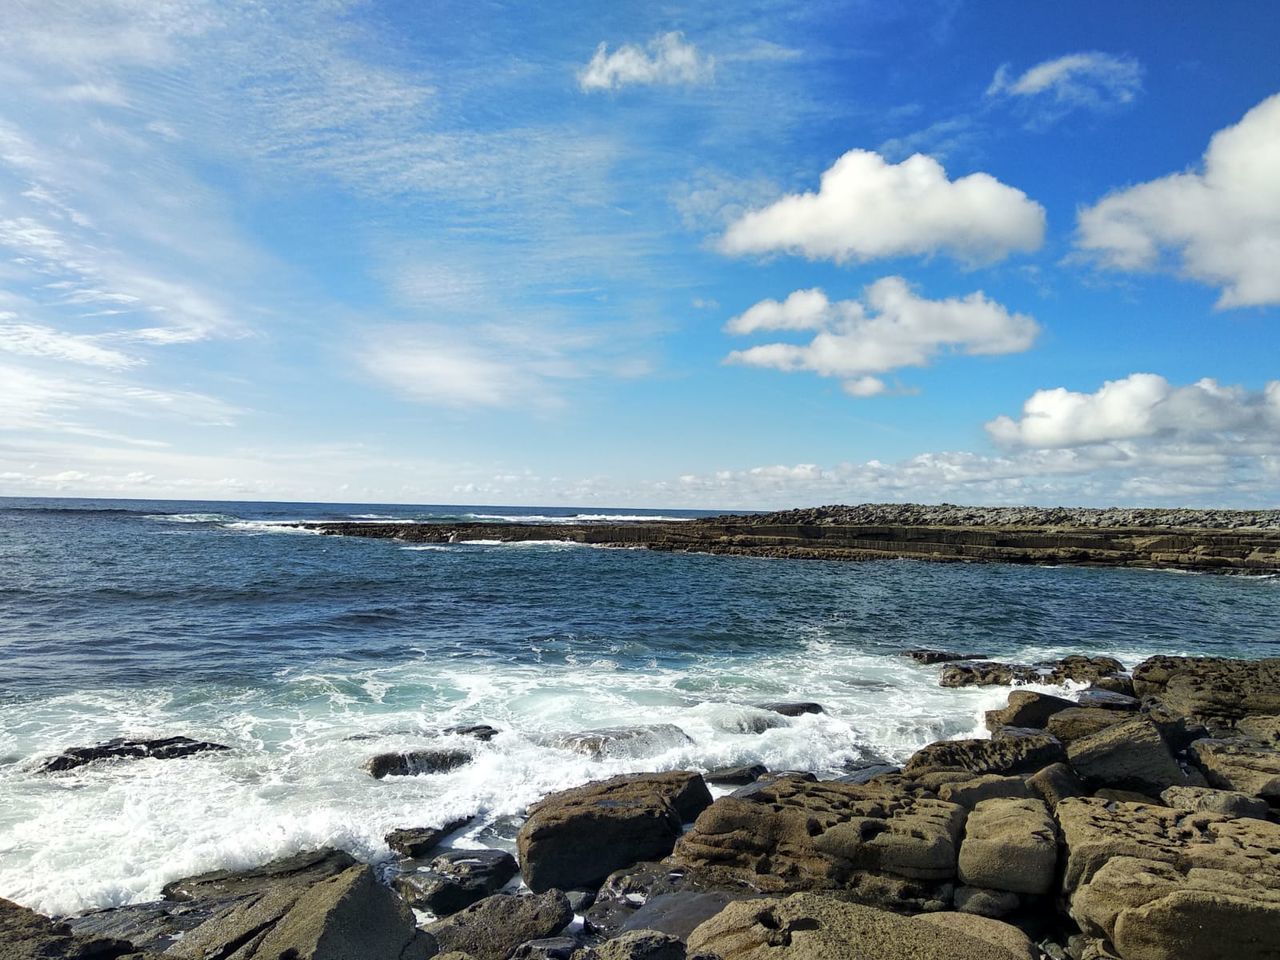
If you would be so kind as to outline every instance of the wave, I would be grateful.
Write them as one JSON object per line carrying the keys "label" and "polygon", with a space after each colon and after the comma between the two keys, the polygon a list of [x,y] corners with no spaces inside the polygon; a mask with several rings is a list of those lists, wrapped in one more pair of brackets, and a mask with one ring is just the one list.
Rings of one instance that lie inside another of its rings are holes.
{"label": "wave", "polygon": [[146,514],[143,518],[162,522],[192,524],[223,524],[235,521],[239,518],[225,514],[215,513],[189,513],[185,514]]}
{"label": "wave", "polygon": [[619,514],[527,515],[518,515],[469,513],[461,515],[464,518],[492,522],[550,524],[565,524],[651,521],[656,522],[687,522],[693,518],[661,515]]}

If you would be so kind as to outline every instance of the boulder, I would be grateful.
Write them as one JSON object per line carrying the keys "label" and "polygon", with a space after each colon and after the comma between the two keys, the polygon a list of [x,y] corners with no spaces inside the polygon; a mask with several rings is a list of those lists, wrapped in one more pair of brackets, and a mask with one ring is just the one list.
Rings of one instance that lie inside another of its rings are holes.
{"label": "boulder", "polygon": [[1039,955],[1031,941],[1025,933],[1012,925],[982,916],[967,913],[942,912],[922,915],[916,919],[939,927],[948,932],[958,932],[974,939],[984,941],[1006,951],[1020,960],[1039,960]]}
{"label": "boulder", "polygon": [[509,960],[570,960],[581,947],[581,943],[572,937],[563,936],[559,937],[543,938],[525,942],[516,947],[509,956]]}
{"label": "boulder", "polygon": [[961,929],[958,922],[944,932],[924,919],[900,916],[858,904],[809,893],[800,893],[788,897],[736,902],[697,928],[688,940],[689,954],[711,954],[726,960],[1016,960],[1025,960],[1027,952],[1017,952],[989,939],[976,937]]}
{"label": "boulder", "polygon": [[1048,732],[1064,743],[1068,744],[1125,721],[1129,715],[1124,712],[1101,708],[1074,707],[1057,713],[1048,720],[1046,728]]}
{"label": "boulder", "polygon": [[685,943],[680,938],[657,931],[645,929],[635,929],[623,933],[595,948],[594,953],[597,960],[685,960],[686,952]]}
{"label": "boulder", "polygon": [[1042,734],[1037,736],[992,740],[964,740],[940,741],[929,745],[916,752],[903,767],[903,775],[910,778],[931,772],[947,770],[965,771],[973,775],[1031,773],[1066,758],[1062,744],[1053,737]]}
{"label": "boulder", "polygon": [[760,764],[752,764],[740,766],[716,769],[704,774],[704,779],[707,784],[728,785],[745,785],[755,781],[768,772],[766,767]]}
{"label": "boulder", "polygon": [[57,922],[10,901],[0,898],[0,960],[118,960],[118,958],[139,956],[130,942],[112,937],[76,935],[65,923]]}
{"label": "boulder", "polygon": [[940,686],[947,687],[989,686],[1006,686],[1018,683],[1036,682],[1040,677],[1039,671],[1034,667],[1022,665],[1016,665],[984,660],[944,663],[939,675]]}
{"label": "boulder", "polygon": [[1137,698],[1129,695],[1098,687],[1090,687],[1076,695],[1076,703],[1078,707],[1096,709],[1105,709],[1121,711],[1136,711],[1141,707],[1141,701]]}
{"label": "boulder", "polygon": [[985,654],[965,654],[949,651],[922,648],[904,651],[903,655],[912,660],[923,665],[932,665],[958,661],[985,660]]}
{"label": "boulder", "polygon": [[510,854],[499,850],[478,849],[474,850],[450,850],[434,858],[424,867],[414,871],[400,874],[395,881],[396,888],[413,907],[431,912],[437,916],[446,916],[499,891],[517,872],[516,860]]}
{"label": "boulder", "polygon": [[1044,768],[1027,779],[1028,788],[1043,800],[1051,811],[1055,810],[1060,801],[1067,798],[1087,795],[1087,791],[1083,782],[1071,767],[1065,763],[1056,763]]}
{"label": "boulder", "polygon": [[1254,741],[1245,741],[1202,739],[1192,744],[1190,751],[1195,762],[1203,771],[1210,785],[1223,789],[1237,791],[1266,800],[1273,805],[1280,805],[1280,749]]}
{"label": "boulder", "polygon": [[1187,784],[1186,778],[1155,725],[1147,717],[1138,716],[1074,741],[1067,748],[1068,760],[1080,776],[1093,785],[1133,790],[1154,795],[1168,787]]}
{"label": "boulder", "polygon": [[443,732],[445,734],[472,738],[487,743],[500,733],[498,729],[486,724],[478,724],[476,725],[463,725],[446,728]]}
{"label": "boulder", "polygon": [[474,816],[466,816],[446,823],[438,827],[401,828],[387,833],[384,839],[391,850],[411,859],[419,859],[434,851],[446,837],[474,821]]}
{"label": "boulder", "polygon": [[[1127,686],[1127,678],[1122,678],[1123,664],[1111,657],[1092,657],[1073,655],[1033,666],[984,661],[945,664],[940,674],[940,684],[945,687],[1008,685],[1027,683],[1060,684],[1068,681],[1087,682],[1109,689],[1113,686]],[[1120,680],[1120,683],[1108,685],[1110,680]]]}
{"label": "boulder", "polygon": [[760,709],[773,712],[788,717],[796,717],[808,714],[819,714],[827,712],[821,704],[815,702],[799,701],[774,701],[755,705]]}
{"label": "boulder", "polygon": [[149,739],[116,738],[93,746],[69,748],[59,755],[45,760],[39,768],[39,772],[47,773],[68,771],[90,763],[106,760],[158,759],[163,760],[185,758],[199,753],[229,751],[230,747],[221,744],[196,740],[181,736]]}
{"label": "boulder", "polygon": [[1200,787],[1171,787],[1162,792],[1161,799],[1165,805],[1173,809],[1211,813],[1234,818],[1268,819],[1269,807],[1265,800],[1239,792]]}
{"label": "boulder", "polygon": [[[867,887],[872,892],[878,881],[867,879],[866,874],[935,883],[954,877],[956,853],[966,811],[959,805],[878,786],[783,780],[764,786],[748,800],[725,796],[707,808],[677,844],[671,862],[687,867],[720,869],[763,891]],[[919,899],[924,894],[917,886],[908,896]]]}
{"label": "boulder", "polygon": [[559,735],[550,739],[550,745],[584,755],[596,760],[611,759],[638,759],[693,742],[679,727],[671,724],[658,724],[647,726],[613,728]]}
{"label": "boulder", "polygon": [[1007,726],[1043,729],[1052,715],[1076,706],[1074,702],[1063,698],[1027,690],[1014,690],[1008,695],[1006,707],[997,710],[987,711],[985,715],[986,727],[991,730]]}
{"label": "boulder", "polygon": [[1243,718],[1236,723],[1236,730],[1241,734],[1253,740],[1272,745],[1280,745],[1280,715],[1256,715]]}
{"label": "boulder", "polygon": [[1020,895],[1008,891],[992,890],[984,888],[962,885],[955,889],[953,900],[955,909],[960,912],[979,915],[997,919],[1007,916],[1019,910],[1023,904],[1023,899]]}
{"label": "boulder", "polygon": [[428,925],[425,930],[437,943],[441,952],[457,951],[467,954],[475,960],[504,960],[517,947],[526,942],[555,936],[573,920],[573,914],[565,895],[556,889],[544,893],[528,896],[494,895],[471,905],[447,918]]}
{"label": "boulder", "polygon": [[523,876],[530,889],[540,892],[555,887],[566,889],[594,886],[618,869],[643,860],[657,859],[669,853],[680,834],[683,822],[692,819],[712,801],[701,775],[691,772],[623,775],[551,795],[530,808],[529,814],[516,839]]}
{"label": "boulder", "polygon": [[1043,801],[1028,799],[992,799],[979,803],[968,818],[958,860],[958,871],[961,881],[968,885],[1025,894],[1038,895],[1048,893],[1052,888],[1057,860],[1057,831]]}
{"label": "boulder", "polygon": [[472,754],[463,750],[448,748],[429,749],[377,754],[365,762],[364,768],[373,778],[382,779],[388,776],[398,776],[436,774],[450,771],[471,762]]}
{"label": "boulder", "polygon": [[1156,698],[1173,714],[1195,718],[1216,727],[1228,727],[1250,715],[1280,715],[1280,658],[1241,660],[1216,657],[1203,658],[1158,656],[1146,660],[1132,671],[1135,690],[1140,696]]}
{"label": "boulder", "polygon": [[1022,777],[1012,776],[1001,776],[992,774],[970,779],[941,784],[938,790],[939,799],[958,804],[970,810],[983,801],[1000,798],[1029,798],[1031,794],[1026,781]]}

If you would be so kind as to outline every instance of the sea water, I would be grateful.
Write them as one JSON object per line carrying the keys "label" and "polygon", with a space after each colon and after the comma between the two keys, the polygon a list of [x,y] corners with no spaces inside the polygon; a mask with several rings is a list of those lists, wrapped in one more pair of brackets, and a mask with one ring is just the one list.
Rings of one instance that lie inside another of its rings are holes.
{"label": "sea water", "polygon": [[[942,689],[936,671],[901,656],[910,647],[943,647],[1025,662],[1073,653],[1111,654],[1130,666],[1153,653],[1259,656],[1280,654],[1280,583],[1277,579],[1026,566],[756,559],[573,546],[559,543],[414,545],[300,532],[289,521],[320,519],[603,521],[623,517],[689,519],[689,511],[37,500],[0,500],[0,895],[54,915],[153,899],[168,880],[216,868],[244,868],[308,848],[335,845],[373,863],[387,859],[386,832],[477,814],[461,844],[510,845],[515,816],[545,793],[620,772],[751,764],[837,775],[870,760],[900,761],[930,740],[982,734],[981,713],[1004,702],[1008,689]],[[96,763],[58,775],[38,772],[40,761],[65,749],[113,738],[175,735],[215,741],[232,749],[183,759]],[[374,753],[439,745],[470,749],[474,761],[448,773],[373,780],[361,766]],[[597,761],[554,745],[556,735],[623,726],[659,727],[620,755]],[[818,701],[827,712],[784,719],[755,705],[786,698]],[[441,733],[452,725],[485,723],[502,731],[487,744]]]}

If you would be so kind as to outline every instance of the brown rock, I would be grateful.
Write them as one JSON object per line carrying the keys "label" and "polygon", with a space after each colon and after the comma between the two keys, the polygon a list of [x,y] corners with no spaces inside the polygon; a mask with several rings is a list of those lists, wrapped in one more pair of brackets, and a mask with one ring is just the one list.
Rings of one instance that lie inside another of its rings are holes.
{"label": "brown rock", "polygon": [[903,776],[916,777],[926,773],[947,770],[966,771],[974,775],[1032,773],[1048,765],[1065,759],[1065,754],[1061,743],[1051,736],[1043,735],[996,740],[968,740],[940,741],[929,745],[916,752],[903,767]]}
{"label": "brown rock", "polygon": [[1197,765],[1203,770],[1210,784],[1218,788],[1237,791],[1264,799],[1273,805],[1280,805],[1280,749],[1256,742],[1203,739],[1192,744],[1190,752]]}
{"label": "brown rock", "polygon": [[378,754],[366,761],[364,768],[373,778],[382,779],[388,776],[401,776],[431,774],[446,772],[471,762],[473,756],[465,750],[439,748]]}
{"label": "brown rock", "polygon": [[1031,796],[1026,780],[1016,776],[1002,776],[991,774],[975,778],[942,784],[938,790],[940,799],[961,805],[971,810],[980,803],[987,800],[1003,798],[1025,799]]}
{"label": "brown rock", "polygon": [[1060,712],[1049,718],[1046,729],[1051,734],[1064,743],[1068,744],[1125,721],[1129,715],[1123,712],[1109,709],[1075,707]]}
{"label": "brown rock", "polygon": [[1265,800],[1239,792],[1200,787],[1171,787],[1162,792],[1161,799],[1166,806],[1175,809],[1218,814],[1226,817],[1268,819],[1269,807]]}
{"label": "brown rock", "polygon": [[460,951],[477,960],[504,960],[518,946],[528,941],[553,937],[573,920],[573,912],[565,895],[556,889],[539,895],[523,896],[495,895],[482,900],[447,918],[428,925],[425,930],[437,943],[441,951]]}
{"label": "brown rock", "polygon": [[1140,695],[1158,698],[1173,714],[1204,720],[1214,726],[1230,726],[1249,715],[1280,715],[1280,658],[1250,660],[1158,656],[1148,659],[1133,670],[1134,688]]}
{"label": "brown rock", "polygon": [[990,889],[1037,895],[1048,893],[1053,885],[1057,856],[1057,831],[1042,800],[1023,799],[994,799],[981,802],[969,816],[958,860],[959,878],[966,884]]}
{"label": "brown rock", "polygon": [[982,916],[969,913],[941,912],[922,915],[917,920],[935,925],[949,932],[958,932],[975,939],[984,941],[1006,951],[1022,960],[1039,960],[1039,954],[1026,934],[1012,925]]}
{"label": "brown rock", "polygon": [[1054,714],[1075,707],[1074,701],[1028,690],[1014,690],[1008,695],[1007,704],[1003,709],[987,711],[985,718],[986,727],[991,730],[1006,726],[1034,728],[1043,728]]}
{"label": "brown rock", "polygon": [[438,827],[405,828],[394,830],[387,834],[384,839],[391,850],[411,859],[421,858],[435,850],[443,839],[472,822],[475,817],[469,816],[448,822]]}
{"label": "brown rock", "polygon": [[0,898],[0,960],[113,960],[134,955],[134,948],[129,942],[110,937],[78,936],[65,924],[54,921],[8,900]]}
{"label": "brown rock", "polygon": [[1272,745],[1280,744],[1280,715],[1256,715],[1245,717],[1237,722],[1236,727],[1238,732],[1249,738]]}
{"label": "brown rock", "polygon": [[1140,716],[1109,727],[1070,743],[1067,752],[1072,767],[1087,781],[1095,785],[1132,790],[1155,795],[1167,787],[1186,784],[1187,780],[1155,725],[1146,717]]}
{"label": "brown rock", "polygon": [[1065,763],[1055,763],[1027,778],[1027,783],[1032,792],[1043,800],[1051,811],[1055,810],[1060,801],[1067,798],[1088,795],[1085,786],[1073,769]]}

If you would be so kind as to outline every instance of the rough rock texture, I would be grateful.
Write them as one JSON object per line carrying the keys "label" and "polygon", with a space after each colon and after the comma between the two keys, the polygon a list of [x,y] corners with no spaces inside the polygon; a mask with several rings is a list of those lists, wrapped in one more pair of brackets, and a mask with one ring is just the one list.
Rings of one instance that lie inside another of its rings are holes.
{"label": "rough rock texture", "polygon": [[1098,683],[1109,678],[1115,678],[1123,672],[1123,665],[1113,658],[1104,656],[1094,657],[1072,655],[1058,660],[1036,665],[1022,665],[985,661],[950,663],[943,666],[939,679],[940,685],[946,687],[1006,685],[1020,683],[1062,683],[1068,681]]}
{"label": "rough rock texture", "polygon": [[96,761],[130,759],[160,759],[164,760],[182,758],[205,752],[218,752],[230,750],[225,745],[177,736],[157,739],[140,739],[118,738],[88,747],[69,748],[59,755],[45,761],[38,769],[46,773],[67,771]]}
{"label": "rough rock texture", "polygon": [[134,955],[133,947],[129,942],[111,937],[75,935],[66,924],[56,922],[17,904],[0,898],[0,960],[111,960]]}
{"label": "rough rock texture", "polygon": [[697,926],[719,913],[724,907],[738,899],[744,899],[741,895],[720,890],[701,892],[686,892],[662,894],[652,897],[635,911],[622,925],[622,930],[645,930],[658,931],[685,941]]}
{"label": "rough rock texture", "polygon": [[[588,933],[605,937],[614,936],[626,929],[643,927],[684,936],[699,922],[733,900],[756,895],[758,891],[748,883],[719,868],[695,869],[671,863],[641,863],[616,872],[608,877],[598,892],[595,902],[584,912],[584,924]],[[689,924],[680,918],[708,909],[710,913]],[[655,906],[652,911],[641,914],[651,903]],[[700,897],[711,897],[699,906]]]}
{"label": "rough rock texture", "polygon": [[554,936],[572,921],[573,914],[566,896],[556,889],[545,893],[529,896],[495,895],[482,900],[447,918],[428,925],[425,929],[438,945],[441,952],[457,951],[467,954],[475,960],[505,960],[510,952],[525,942]]}
{"label": "rough rock texture", "polygon": [[556,887],[570,889],[593,886],[619,868],[668,855],[681,831],[682,823],[695,817],[712,801],[701,775],[689,771],[672,773],[624,775],[551,795],[533,806],[516,840],[523,877],[532,890],[541,891]]}
{"label": "rough rock texture", "polygon": [[1186,784],[1187,780],[1156,726],[1146,717],[1139,716],[1105,728],[1095,733],[1072,742],[1067,749],[1068,758],[1073,768],[1087,781],[1095,785],[1132,790],[1157,795],[1167,787]]}
{"label": "rough rock texture", "polygon": [[762,764],[751,764],[742,766],[716,769],[704,774],[704,781],[709,784],[736,785],[745,785],[755,781],[768,772]]}
{"label": "rough rock texture", "polygon": [[1084,796],[1087,792],[1084,784],[1076,773],[1068,764],[1059,762],[1048,766],[1027,778],[1028,788],[1043,800],[1051,811],[1055,810],[1059,802],[1070,797]]}
{"label": "rough rock texture", "polygon": [[1050,717],[1046,725],[1047,732],[1056,737],[1065,744],[1084,738],[1115,724],[1124,722],[1129,717],[1127,713],[1115,710],[1098,708],[1072,707]]}
{"label": "rough rock texture", "polygon": [[1016,927],[996,920],[970,914],[946,912],[922,915],[918,919],[936,926],[948,932],[957,932],[1004,949],[1021,960],[1038,960],[1038,954],[1028,936]]}
{"label": "rough rock texture", "polygon": [[903,655],[916,662],[925,665],[934,665],[949,662],[986,659],[986,655],[973,653],[967,654],[924,648],[906,650]]}
{"label": "rough rock texture", "polygon": [[560,735],[551,739],[550,745],[585,755],[595,759],[624,759],[652,754],[662,747],[671,747],[691,743],[690,738],[678,727],[671,724],[657,724],[649,726],[614,728]]}
{"label": "rough rock texture", "polygon": [[1257,741],[1274,745],[1280,745],[1280,715],[1256,715],[1243,718],[1237,722],[1236,728],[1239,733]]}
{"label": "rough rock texture", "polygon": [[1097,687],[1091,687],[1077,694],[1076,701],[1077,706],[1084,708],[1092,708],[1125,711],[1135,711],[1139,709],[1142,701],[1131,695]]}
{"label": "rough rock texture", "polygon": [[499,850],[448,850],[433,859],[423,868],[399,875],[396,879],[396,888],[413,907],[429,911],[438,916],[448,915],[499,891],[517,872],[516,860],[510,854]]}
{"label": "rough rock texture", "polygon": [[469,752],[457,749],[438,748],[412,751],[377,754],[365,762],[364,769],[374,778],[380,779],[390,776],[401,776],[443,773],[471,762],[472,756]]}
{"label": "rough rock texture", "polygon": [[1234,818],[1268,819],[1269,807],[1266,801],[1240,792],[1200,787],[1171,787],[1162,792],[1161,799],[1166,806],[1175,809],[1211,813]]}
{"label": "rough rock texture", "polygon": [[[525,942],[516,947],[509,956],[508,960],[570,960],[581,947],[579,941],[571,937],[564,936],[539,939]],[[463,957],[467,955],[455,952],[452,956]]]}
{"label": "rough rock texture", "polygon": [[1264,799],[1273,805],[1280,805],[1280,749],[1252,741],[1229,741],[1206,739],[1191,744],[1191,754],[1211,785],[1224,789],[1237,791]]}
{"label": "rough rock texture", "polygon": [[923,799],[878,786],[783,780],[767,786],[748,800],[725,796],[706,809],[677,845],[671,861],[692,868],[720,868],[764,891],[840,888],[852,889],[875,884],[865,873],[929,882],[945,881],[954,876],[957,847],[965,816],[964,807],[934,799]]}
{"label": "rough rock texture", "polygon": [[475,817],[467,816],[444,824],[438,827],[403,828],[391,831],[384,839],[390,849],[406,857],[415,859],[423,857],[435,850],[443,839],[472,822]]}
{"label": "rough rock texture", "polygon": [[1031,796],[1027,781],[1021,777],[990,774],[971,779],[943,783],[938,790],[939,799],[961,805],[971,810],[983,801],[1000,798],[1027,798]]}
{"label": "rough rock texture", "polygon": [[992,799],[978,804],[968,819],[958,861],[959,878],[966,884],[989,889],[1036,895],[1048,893],[1052,888],[1057,860],[1057,831],[1043,801],[1026,799]]}
{"label": "rough rock texture", "polygon": [[916,752],[903,767],[903,775],[909,777],[945,770],[964,771],[975,775],[998,774],[1031,773],[1065,758],[1062,744],[1050,735],[1038,735],[1027,737],[993,740],[968,740],[942,741],[931,744]]}
{"label": "rough rock texture", "polygon": [[602,944],[593,951],[599,960],[685,960],[686,951],[685,944],[681,938],[653,930],[645,929],[635,929],[621,934],[617,937]]}
{"label": "rough rock texture", "polygon": [[999,919],[1019,910],[1023,904],[1023,897],[1013,892],[993,890],[984,888],[961,885],[956,888],[953,897],[955,910],[966,913]]}
{"label": "rough rock texture", "polygon": [[168,949],[167,954],[179,960],[275,960],[284,956],[296,960],[342,960],[358,956],[367,960],[424,960],[434,952],[430,939],[418,933],[409,907],[388,888],[379,884],[368,866],[358,865],[300,891],[288,886],[269,888],[260,895],[244,899],[193,930]]}
{"label": "rough rock texture", "polygon": [[1054,714],[1073,708],[1076,703],[1059,697],[1027,690],[1014,690],[1008,695],[1007,706],[998,710],[987,711],[985,718],[986,727],[990,730],[1005,726],[1039,728],[1043,729]]}
{"label": "rough rock texture", "polygon": [[813,894],[800,893],[785,898],[736,902],[695,930],[688,940],[689,954],[707,953],[729,960],[1014,960],[1025,960],[1026,954],[960,930],[958,923],[944,931],[921,919],[903,917],[862,905]]}
{"label": "rough rock texture", "polygon": [[1247,661],[1222,658],[1202,658],[1155,656],[1133,669],[1135,691],[1142,696],[1156,698],[1173,714],[1202,720],[1215,727],[1230,726],[1249,715],[1280,715],[1280,658]]}

